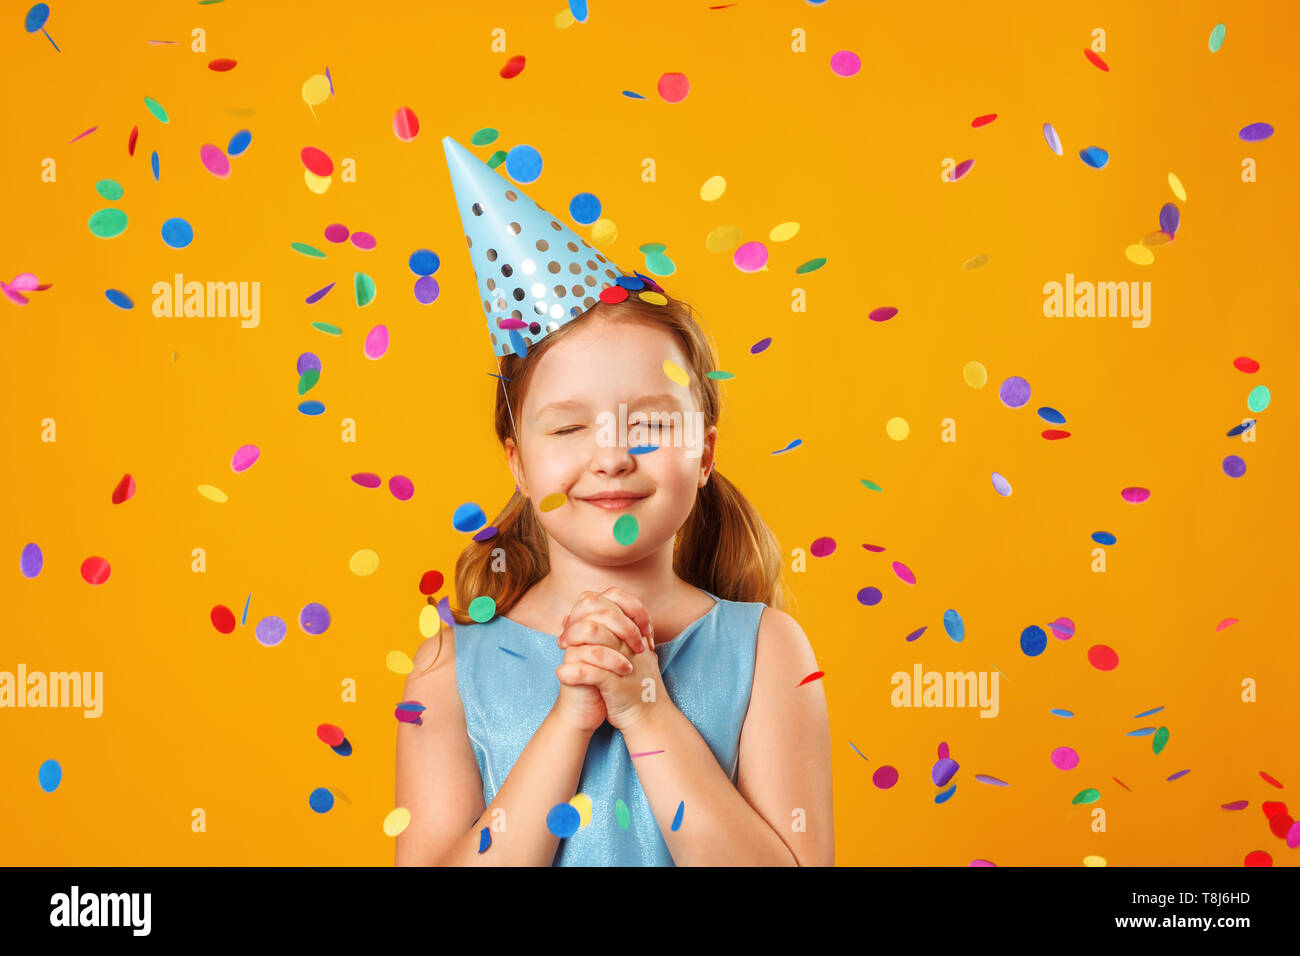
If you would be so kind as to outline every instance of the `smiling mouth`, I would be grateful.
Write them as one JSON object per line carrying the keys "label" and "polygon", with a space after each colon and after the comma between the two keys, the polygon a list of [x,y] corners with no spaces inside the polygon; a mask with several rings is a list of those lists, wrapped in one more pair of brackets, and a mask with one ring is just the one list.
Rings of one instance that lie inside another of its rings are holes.
{"label": "smiling mouth", "polygon": [[607,511],[623,510],[648,497],[648,495],[635,496],[631,495],[597,498],[582,498],[576,499]]}

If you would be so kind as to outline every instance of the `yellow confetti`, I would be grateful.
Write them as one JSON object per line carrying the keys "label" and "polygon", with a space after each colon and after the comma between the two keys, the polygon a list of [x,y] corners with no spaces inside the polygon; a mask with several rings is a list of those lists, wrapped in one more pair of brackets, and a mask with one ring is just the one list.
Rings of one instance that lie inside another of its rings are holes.
{"label": "yellow confetti", "polygon": [[331,94],[329,79],[323,74],[313,74],[304,83],[301,89],[301,96],[315,117],[314,106],[319,105],[327,100]]}
{"label": "yellow confetti", "polygon": [[700,193],[701,199],[707,202],[716,200],[722,196],[726,189],[726,183],[725,178],[719,175],[712,176],[701,186]]}
{"label": "yellow confetti", "polygon": [[990,257],[984,253],[973,257],[964,262],[962,268],[968,271],[980,268],[988,263]]}
{"label": "yellow confetti", "polygon": [[405,675],[411,673],[414,668],[413,660],[400,650],[391,650],[386,657],[386,665],[389,670],[400,675]]}
{"label": "yellow confetti", "polygon": [[1148,265],[1154,262],[1155,258],[1154,254],[1148,246],[1141,244],[1132,244],[1127,247],[1125,251],[1126,258],[1135,264],[1142,265]]}
{"label": "yellow confetti", "polygon": [[910,432],[910,427],[907,421],[900,417],[896,417],[889,420],[886,425],[886,431],[889,437],[897,441],[903,440],[907,438]]}
{"label": "yellow confetti", "polygon": [[963,369],[963,380],[971,387],[977,389],[983,388],[987,384],[988,378],[988,374],[986,369],[979,361],[971,361],[966,364]]}
{"label": "yellow confetti", "polygon": [[425,638],[430,638],[440,632],[441,622],[436,606],[427,604],[421,610],[419,617],[419,632]]}
{"label": "yellow confetti", "polygon": [[602,217],[595,222],[592,227],[592,240],[596,245],[607,246],[615,242],[618,237],[618,227],[613,220]]}
{"label": "yellow confetti", "polygon": [[660,293],[651,290],[649,291],[642,291],[638,296],[645,302],[656,305],[665,305],[668,299]]}
{"label": "yellow confetti", "polygon": [[404,831],[410,823],[411,817],[410,811],[403,807],[397,807],[386,816],[383,822],[383,829],[385,834],[391,837],[395,837]]}
{"label": "yellow confetti", "polygon": [[358,576],[367,576],[374,573],[379,565],[379,555],[372,549],[361,549],[352,554],[349,560],[349,569]]}
{"label": "yellow confetti", "polygon": [[558,29],[565,29],[577,22],[571,11],[566,6],[554,16],[554,26]]}
{"label": "yellow confetti", "polygon": [[689,378],[686,372],[678,365],[670,359],[666,359],[663,364],[663,370],[668,377],[677,384],[684,387],[689,385]]}
{"label": "yellow confetti", "polygon": [[228,500],[226,493],[217,487],[210,485],[199,485],[197,491],[204,497],[215,502],[223,503]]}
{"label": "yellow confetti", "polygon": [[798,222],[790,221],[781,224],[773,228],[769,235],[770,240],[774,242],[779,242],[786,241],[794,237],[800,231],[800,225]]}
{"label": "yellow confetti", "polygon": [[325,193],[330,187],[332,179],[330,176],[322,177],[318,176],[310,171],[305,169],[304,176],[306,184],[311,191],[318,195]]}
{"label": "yellow confetti", "polygon": [[1084,865],[1090,867],[1103,867],[1107,865],[1106,861],[1103,857],[1096,855],[1090,855],[1083,858]]}
{"label": "yellow confetti", "polygon": [[714,253],[724,253],[734,248],[739,244],[741,237],[741,229],[734,224],[715,227],[707,236],[705,244],[708,251]]}
{"label": "yellow confetti", "polygon": [[1168,175],[1168,181],[1171,189],[1180,201],[1186,202],[1187,198],[1186,192],[1179,178],[1171,171]]}
{"label": "yellow confetti", "polygon": [[1158,230],[1150,233],[1142,239],[1142,245],[1147,246],[1155,246],[1168,243],[1171,239],[1170,235],[1162,230]]}
{"label": "yellow confetti", "polygon": [[544,513],[552,511],[564,505],[568,500],[566,494],[562,492],[554,492],[545,496],[539,504],[539,510]]}
{"label": "yellow confetti", "polygon": [[569,801],[569,804],[579,811],[580,827],[586,826],[591,822],[592,816],[592,802],[589,796],[579,793]]}

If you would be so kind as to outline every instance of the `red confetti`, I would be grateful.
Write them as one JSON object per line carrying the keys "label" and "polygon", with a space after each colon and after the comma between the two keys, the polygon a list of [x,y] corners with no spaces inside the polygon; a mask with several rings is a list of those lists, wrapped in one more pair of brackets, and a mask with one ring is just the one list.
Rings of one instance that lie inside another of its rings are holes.
{"label": "red confetti", "polygon": [[334,166],[330,157],[320,149],[308,146],[301,150],[301,159],[305,167],[314,174],[322,178],[332,176]]}
{"label": "red confetti", "polygon": [[227,72],[233,69],[237,64],[236,60],[228,58],[218,58],[210,61],[208,65],[211,70],[218,72]]}
{"label": "red confetti", "polygon": [[1088,660],[1097,670],[1108,671],[1116,668],[1119,661],[1117,652],[1112,648],[1103,644],[1097,644],[1088,649]]}
{"label": "red confetti", "polygon": [[1280,813],[1284,814],[1288,812],[1285,802],[1267,801],[1262,804],[1262,809],[1267,819],[1270,819],[1274,816]]}
{"label": "red confetti", "polygon": [[1279,813],[1269,817],[1269,823],[1270,831],[1276,836],[1281,839],[1285,839],[1291,827],[1295,823],[1294,819],[1287,813]]}
{"label": "red confetti", "polygon": [[523,55],[517,55],[510,58],[500,71],[500,76],[507,79],[512,78],[520,74],[525,67],[526,59]]}
{"label": "red confetti", "polygon": [[1238,623],[1239,619],[1233,618],[1225,618],[1218,623],[1216,627],[1216,632],[1220,631],[1236,623]]}
{"label": "red confetti", "polygon": [[444,575],[439,571],[435,570],[431,570],[424,573],[420,580],[419,589],[422,594],[429,595],[435,594],[442,588],[444,581]]}
{"label": "red confetti", "polygon": [[344,732],[336,726],[328,724],[322,724],[317,727],[317,734],[320,739],[328,745],[335,748],[344,742],[345,738]]}
{"label": "red confetti", "polygon": [[99,127],[95,126],[79,134],[68,142],[70,144],[96,131]]}
{"label": "red confetti", "polygon": [[222,634],[229,634],[234,630],[236,622],[234,612],[229,608],[223,605],[218,605],[213,607],[210,613],[210,620],[214,627]]}
{"label": "red confetti", "polygon": [[1250,867],[1271,867],[1273,863],[1271,855],[1264,851],[1260,850],[1256,850],[1247,854],[1244,861],[1244,865]]}
{"label": "red confetti", "polygon": [[971,123],[971,126],[975,128],[981,127],[987,125],[996,119],[998,114],[994,113],[977,116]]}
{"label": "red confetti", "polygon": [[1246,374],[1253,374],[1259,370],[1260,364],[1252,358],[1242,356],[1235,359],[1233,363],[1236,368]]}
{"label": "red confetti", "polygon": [[662,99],[666,102],[675,104],[684,100],[689,92],[689,81],[686,75],[681,73],[663,73],[657,83],[657,91]]}
{"label": "red confetti", "polygon": [[135,482],[133,476],[128,473],[121,480],[115,488],[112,495],[112,502],[115,504],[122,503],[132,498],[135,493]]}
{"label": "red confetti", "polygon": [[138,137],[138,126],[134,126],[130,134],[128,144],[128,152],[129,156],[133,156],[135,151]]}
{"label": "red confetti", "polygon": [[1121,786],[1128,791],[1132,793],[1131,789],[1116,777],[1112,778]]}
{"label": "red confetti", "polygon": [[824,671],[815,671],[803,679],[797,686],[802,686],[814,680],[819,679],[824,676]]}
{"label": "red confetti", "polygon": [[1109,67],[1103,59],[1099,55],[1089,48],[1086,48],[1084,52],[1089,61],[1095,66],[1101,70],[1107,72],[1109,71]]}
{"label": "red confetti", "polygon": [[1264,771],[1259,771],[1260,775],[1265,781],[1282,790],[1283,784]]}
{"label": "red confetti", "polygon": [[109,562],[104,557],[92,556],[84,561],[81,566],[81,575],[86,582],[92,585],[101,585],[109,578],[111,571]]}
{"label": "red confetti", "polygon": [[397,110],[393,118],[393,130],[398,139],[404,142],[412,141],[417,135],[419,131],[419,121],[414,111],[407,107],[402,107]]}
{"label": "red confetti", "polygon": [[1071,433],[1067,431],[1055,429],[1047,429],[1041,433],[1043,438],[1049,440],[1057,440],[1070,437]]}
{"label": "red confetti", "polygon": [[619,285],[613,285],[602,290],[599,294],[599,298],[604,302],[611,304],[616,304],[622,302],[628,298],[628,290]]}

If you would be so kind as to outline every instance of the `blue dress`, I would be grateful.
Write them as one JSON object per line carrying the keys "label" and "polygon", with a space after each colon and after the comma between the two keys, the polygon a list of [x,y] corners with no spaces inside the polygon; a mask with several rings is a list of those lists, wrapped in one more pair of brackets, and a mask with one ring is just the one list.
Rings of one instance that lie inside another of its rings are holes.
{"label": "blue dress", "polygon": [[[456,676],[468,733],[482,779],[484,805],[489,807],[515,762],[554,705],[560,686],[554,672],[565,656],[552,636],[499,616],[485,623],[456,627]],[[724,601],[707,591],[717,604],[670,641],[656,648],[664,686],[673,703],[691,721],[734,784],[736,777],[739,740],[751,693],[758,628],[764,603]],[[670,866],[674,864],[639,781],[622,734],[606,722],[592,734],[577,788],[592,800],[592,821],[559,843],[553,866]],[[627,805],[628,827],[618,825],[617,800]]]}

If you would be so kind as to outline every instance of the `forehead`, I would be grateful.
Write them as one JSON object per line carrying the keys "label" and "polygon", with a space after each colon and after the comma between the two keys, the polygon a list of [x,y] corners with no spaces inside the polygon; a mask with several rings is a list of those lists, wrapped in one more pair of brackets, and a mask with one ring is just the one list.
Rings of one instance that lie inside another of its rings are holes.
{"label": "forehead", "polygon": [[691,391],[672,382],[664,372],[664,361],[669,360],[686,369],[687,363],[681,342],[673,332],[653,321],[632,317],[591,316],[581,320],[581,326],[570,331],[542,356],[529,381],[524,401],[525,411],[531,411],[556,401],[578,400],[600,408],[608,408],[638,396],[663,392],[679,395],[684,407],[694,404]]}

